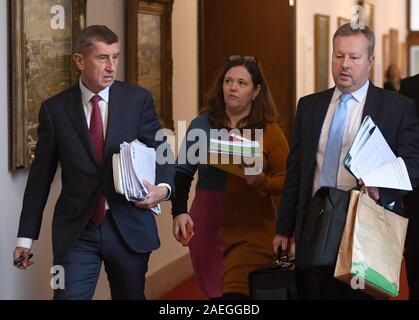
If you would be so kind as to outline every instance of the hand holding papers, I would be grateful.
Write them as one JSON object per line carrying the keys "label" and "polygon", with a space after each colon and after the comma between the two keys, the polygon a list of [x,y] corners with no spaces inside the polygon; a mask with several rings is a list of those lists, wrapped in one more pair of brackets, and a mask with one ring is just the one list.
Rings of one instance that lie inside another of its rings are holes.
{"label": "hand holding papers", "polygon": [[378,127],[374,123],[370,117],[366,116],[360,128],[350,149],[344,159],[345,167],[358,179],[362,179],[365,185],[368,186],[391,188],[403,190],[412,190],[412,188],[406,166],[402,158],[397,158],[391,150]]}
{"label": "hand holding papers", "polygon": [[[150,148],[136,140],[135,140],[128,144],[125,142],[120,145],[120,154],[114,154],[112,159],[113,165],[114,184],[116,192],[124,195],[128,201],[141,201],[147,199],[149,192],[143,181],[147,181],[153,184],[155,183],[156,154],[154,149]],[[158,205],[151,209],[156,214],[160,214],[160,206]]]}

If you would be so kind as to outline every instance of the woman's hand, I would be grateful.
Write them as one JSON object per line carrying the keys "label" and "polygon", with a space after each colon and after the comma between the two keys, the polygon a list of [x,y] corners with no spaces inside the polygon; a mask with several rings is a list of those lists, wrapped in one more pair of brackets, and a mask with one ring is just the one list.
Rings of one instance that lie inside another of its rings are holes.
{"label": "woman's hand", "polygon": [[194,234],[193,229],[194,224],[189,214],[188,213],[184,213],[176,216],[173,221],[173,234],[176,240],[186,246],[193,235]]}
{"label": "woman's hand", "polygon": [[261,184],[264,179],[265,176],[263,172],[257,175],[246,175],[244,176],[247,183],[249,185],[253,187],[255,187]]}

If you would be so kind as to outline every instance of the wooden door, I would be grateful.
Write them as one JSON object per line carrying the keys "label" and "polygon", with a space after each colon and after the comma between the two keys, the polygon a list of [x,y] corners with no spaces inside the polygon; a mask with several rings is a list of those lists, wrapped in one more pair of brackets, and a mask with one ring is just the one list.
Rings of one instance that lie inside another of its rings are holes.
{"label": "wooden door", "polygon": [[295,107],[295,61],[296,57],[295,42],[295,0],[199,0],[199,86],[200,108],[206,104],[208,95],[217,75],[222,70],[228,56],[235,54],[255,56],[262,67],[277,107],[281,117],[280,124],[286,136],[290,138]]}

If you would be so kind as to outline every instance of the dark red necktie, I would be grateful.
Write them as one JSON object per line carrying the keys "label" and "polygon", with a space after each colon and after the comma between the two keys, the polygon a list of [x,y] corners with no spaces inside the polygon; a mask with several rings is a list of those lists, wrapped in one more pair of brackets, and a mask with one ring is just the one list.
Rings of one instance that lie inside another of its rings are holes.
{"label": "dark red necktie", "polygon": [[[103,125],[102,118],[99,106],[99,102],[101,98],[97,94],[91,98],[92,106],[92,112],[90,122],[89,131],[96,153],[96,158],[98,163],[102,165],[103,159],[104,144],[103,129]],[[92,215],[92,221],[98,225],[102,222],[105,216],[105,198],[103,193],[101,192],[97,206],[94,211]]]}

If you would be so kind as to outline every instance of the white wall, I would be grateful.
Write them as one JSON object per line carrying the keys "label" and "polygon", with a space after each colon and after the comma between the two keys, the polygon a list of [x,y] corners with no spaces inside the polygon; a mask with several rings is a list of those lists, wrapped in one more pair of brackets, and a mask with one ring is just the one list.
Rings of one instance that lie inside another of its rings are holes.
{"label": "white wall", "polygon": [[[337,17],[351,18],[351,7],[358,1],[350,0],[341,0],[337,1],[325,0],[297,0],[297,98],[314,92],[314,14],[321,14],[330,16],[330,37],[331,39],[337,28]],[[399,42],[404,42],[406,35],[406,0],[370,0],[369,2],[375,4],[375,33],[376,37],[375,56],[375,72],[374,74],[375,84],[381,86],[383,81],[382,76],[382,35],[388,33],[390,28],[398,29],[399,33]],[[330,50],[329,56],[331,57],[332,43],[330,38]],[[333,80],[330,74],[330,86],[333,86]]]}
{"label": "white wall", "polygon": [[[22,170],[12,173],[8,170],[9,130],[8,112],[9,106],[8,98],[7,41],[7,10],[6,1],[0,1],[0,68],[5,71],[0,74],[0,146],[3,151],[0,155],[0,203],[1,207],[0,220],[0,299],[49,299],[53,296],[49,286],[50,278],[50,268],[52,260],[51,237],[51,219],[53,207],[61,188],[59,176],[59,170],[52,186],[51,192],[44,215],[40,238],[35,244],[33,251],[35,264],[23,272],[12,267],[12,252],[15,246],[18,223],[24,189],[28,174],[28,170]],[[173,30],[173,56],[174,62],[173,85],[173,103],[175,127],[178,120],[185,120],[190,121],[197,113],[198,94],[197,57],[197,0],[177,0],[174,4],[172,20]],[[125,65],[124,50],[125,46],[124,27],[124,14],[123,1],[117,0],[88,0],[87,15],[87,24],[105,24],[118,33],[121,40],[121,59],[117,78],[123,80],[125,76]],[[169,263],[186,254],[187,250],[175,242],[171,233],[172,219],[170,213],[170,204],[166,203],[163,207],[163,214],[157,218],[162,247],[151,255],[149,267],[150,275]],[[102,272],[95,298],[104,299],[110,298],[106,278]]]}
{"label": "white wall", "polygon": [[120,59],[118,67],[117,78],[119,80],[125,80],[125,26],[124,15],[125,17],[124,1],[118,0],[87,0],[86,25],[93,25],[97,24],[102,25],[106,25],[118,35],[120,42]]}

